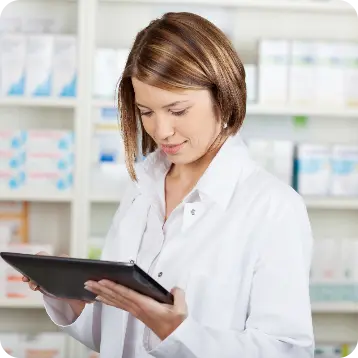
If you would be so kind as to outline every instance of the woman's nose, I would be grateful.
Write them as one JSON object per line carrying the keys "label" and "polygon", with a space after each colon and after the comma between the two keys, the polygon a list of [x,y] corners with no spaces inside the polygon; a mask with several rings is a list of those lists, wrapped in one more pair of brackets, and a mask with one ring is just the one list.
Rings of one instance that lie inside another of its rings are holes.
{"label": "woman's nose", "polygon": [[155,135],[157,140],[163,140],[173,135],[175,132],[174,128],[169,118],[158,118],[158,116],[156,122]]}

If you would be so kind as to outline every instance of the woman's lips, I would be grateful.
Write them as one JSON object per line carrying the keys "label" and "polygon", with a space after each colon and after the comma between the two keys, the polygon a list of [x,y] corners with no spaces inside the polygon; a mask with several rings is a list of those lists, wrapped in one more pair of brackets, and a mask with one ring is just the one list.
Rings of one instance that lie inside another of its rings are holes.
{"label": "woman's lips", "polygon": [[174,154],[178,153],[181,148],[182,148],[185,143],[184,141],[183,143],[171,145],[161,145],[161,149],[167,154]]}

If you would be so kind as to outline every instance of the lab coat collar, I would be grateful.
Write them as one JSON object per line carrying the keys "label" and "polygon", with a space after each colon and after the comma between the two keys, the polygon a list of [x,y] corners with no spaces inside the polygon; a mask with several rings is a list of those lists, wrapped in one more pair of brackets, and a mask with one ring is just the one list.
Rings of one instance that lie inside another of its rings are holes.
{"label": "lab coat collar", "polygon": [[[247,149],[240,135],[238,134],[228,138],[222,146],[195,187],[192,192],[197,191],[203,201],[207,198],[215,202],[225,209],[229,203],[235,188],[239,181],[243,180],[246,176],[248,167],[247,165],[249,156]],[[152,153],[137,167],[138,185],[141,192],[150,196],[155,195],[158,191],[154,189],[159,187],[170,168],[171,164],[167,157],[161,150],[158,149]]]}

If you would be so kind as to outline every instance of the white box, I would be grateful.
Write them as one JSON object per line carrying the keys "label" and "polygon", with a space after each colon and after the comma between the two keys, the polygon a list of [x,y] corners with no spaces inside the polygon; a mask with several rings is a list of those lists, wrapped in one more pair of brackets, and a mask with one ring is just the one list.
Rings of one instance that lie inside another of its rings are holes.
{"label": "white box", "polygon": [[333,42],[318,42],[316,45],[316,51],[317,67],[315,95],[317,105],[336,106],[344,106],[344,70],[341,44]]}
{"label": "white box", "polygon": [[21,353],[20,357],[29,358],[35,357],[58,358],[67,358],[66,353],[66,337],[64,333],[44,333],[32,336],[33,335],[23,335],[21,341]]}
{"label": "white box", "polygon": [[288,41],[280,40],[261,40],[259,47],[259,102],[265,104],[265,103],[272,104],[283,104],[287,102],[288,82],[288,75],[289,53],[290,45]]}
{"label": "white box", "polygon": [[247,102],[249,103],[253,103],[257,101],[257,66],[252,64],[245,64],[244,67],[245,67],[246,77],[247,98]]}
{"label": "white box", "polygon": [[334,283],[341,282],[344,277],[343,270],[342,271],[343,266],[341,252],[341,244],[340,240],[331,238],[323,238],[315,241],[314,246],[312,261],[311,278],[311,283]]}
{"label": "white box", "polygon": [[250,139],[248,142],[248,147],[251,157],[269,172],[288,185],[292,185],[293,173],[294,145],[292,141],[276,140],[254,139]]}
{"label": "white box", "polygon": [[324,196],[328,195],[329,191],[331,175],[330,156],[331,152],[329,146],[317,144],[301,144],[298,146],[297,159],[297,171],[298,190],[301,195]]}
{"label": "white box", "polygon": [[24,170],[15,170],[7,169],[9,170],[1,169],[0,170],[0,191],[18,190],[22,188],[23,188],[24,185],[26,181],[26,175]]}
{"label": "white box", "polygon": [[29,35],[27,43],[26,70],[26,89],[25,91],[28,96],[50,96],[52,91],[52,63],[53,55],[54,37],[50,35]]}
{"label": "white box", "polygon": [[11,130],[0,130],[0,149],[7,150],[23,150],[25,146],[27,138],[27,134],[25,131]]}
{"label": "white box", "polygon": [[316,70],[317,70],[316,43],[312,41],[293,41],[291,49],[291,61],[289,73],[289,101],[291,104],[306,105],[313,105],[315,102],[317,74]]}
{"label": "white box", "polygon": [[114,99],[116,91],[116,86],[120,76],[120,68],[118,62],[118,52],[114,49],[100,48],[96,50],[95,58],[94,81],[94,97],[103,98],[109,98]]}
{"label": "white box", "polygon": [[16,150],[8,149],[10,150],[2,149],[0,147],[0,170],[5,170],[16,171],[23,170],[25,169],[26,157],[25,151]]}
{"label": "white box", "polygon": [[1,96],[20,96],[24,95],[26,78],[25,80],[26,51],[26,38],[24,35],[16,34],[11,34],[1,36]]}
{"label": "white box", "polygon": [[77,92],[77,40],[75,36],[65,35],[56,35],[54,41],[53,70],[53,95],[57,97],[75,97]]}
{"label": "white box", "polygon": [[334,145],[332,151],[332,175],[331,194],[337,196],[358,196],[358,146],[350,145]]}
{"label": "white box", "polygon": [[[8,354],[12,357],[17,358],[22,358],[20,354],[19,346],[20,344],[20,335],[16,333],[0,333],[0,344],[3,349]],[[0,352],[2,357],[3,357],[2,352],[0,347]]]}
{"label": "white box", "polygon": [[56,191],[63,192],[70,191],[73,186],[73,175],[72,171],[61,172],[61,171],[52,172],[36,171],[26,172],[26,186],[29,190],[48,191]]}
{"label": "white box", "polygon": [[29,130],[27,133],[26,149],[28,153],[40,153],[44,152],[51,153],[55,153],[62,152],[67,153],[73,151],[74,147],[74,134],[72,131],[62,130]]}
{"label": "white box", "polygon": [[290,141],[282,140],[277,140],[273,142],[273,172],[275,176],[286,184],[291,186],[293,183],[293,172],[294,150],[294,143]]}
{"label": "white box", "polygon": [[27,155],[26,164],[25,168],[28,175],[32,173],[38,172],[49,173],[62,173],[74,170],[74,154],[71,152],[39,152],[37,153],[30,153]]}
{"label": "white box", "polygon": [[344,59],[344,88],[345,106],[351,106],[358,107],[358,85],[357,87],[358,79],[358,43],[347,43],[342,46],[342,52]]}
{"label": "white box", "polygon": [[98,128],[95,132],[93,138],[93,154],[95,163],[99,165],[104,164],[125,164],[125,155],[124,144],[120,133],[118,129],[100,129]]}

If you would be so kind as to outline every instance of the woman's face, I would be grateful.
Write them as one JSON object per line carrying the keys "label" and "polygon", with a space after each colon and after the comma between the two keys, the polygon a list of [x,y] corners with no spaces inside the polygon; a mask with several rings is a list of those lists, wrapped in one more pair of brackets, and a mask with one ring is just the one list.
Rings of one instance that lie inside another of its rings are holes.
{"label": "woman's face", "polygon": [[136,104],[140,112],[143,125],[145,130],[153,139],[157,143],[159,148],[167,155],[169,160],[175,164],[186,164],[191,163],[202,157],[207,151],[221,131],[222,125],[218,119],[214,109],[210,93],[208,90],[184,90],[176,92],[167,91],[144,83],[133,77],[132,82],[134,88]]}

